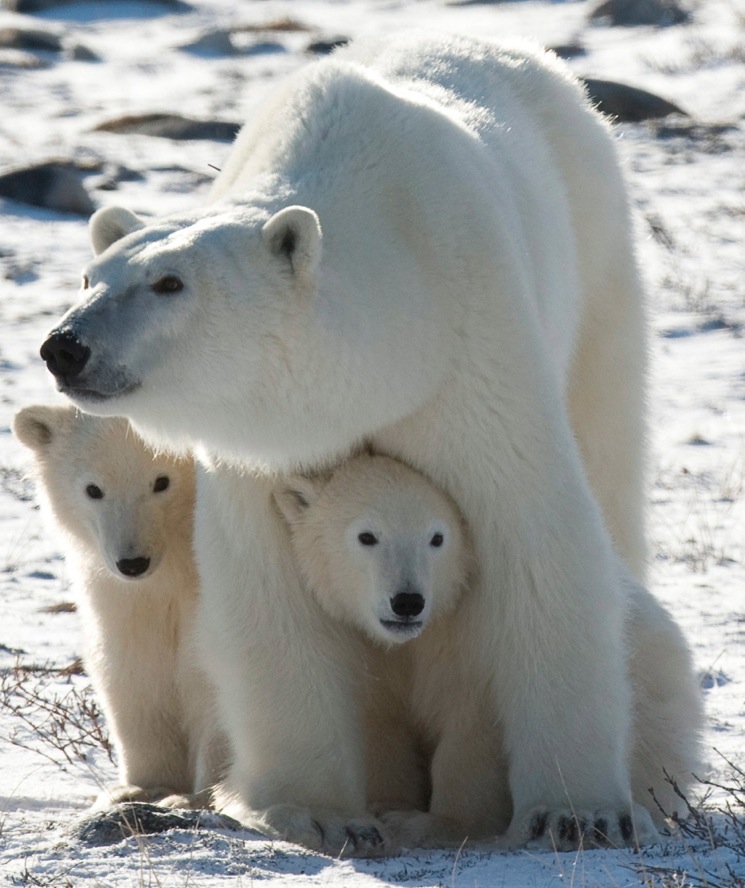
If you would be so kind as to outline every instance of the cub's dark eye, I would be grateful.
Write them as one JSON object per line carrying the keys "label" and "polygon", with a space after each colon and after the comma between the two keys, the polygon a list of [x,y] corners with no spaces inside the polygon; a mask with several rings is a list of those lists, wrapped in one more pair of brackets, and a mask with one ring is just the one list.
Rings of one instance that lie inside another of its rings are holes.
{"label": "cub's dark eye", "polygon": [[85,289],[84,290],[89,288],[89,279],[87,275],[83,275],[82,280],[82,289]]}
{"label": "cub's dark eye", "polygon": [[436,548],[441,547],[444,541],[443,533],[437,532],[432,537],[430,541],[430,545]]}
{"label": "cub's dark eye", "polygon": [[367,546],[372,546],[377,545],[378,539],[373,533],[369,532],[361,532],[358,536],[358,540],[362,545]]}
{"label": "cub's dark eye", "polygon": [[180,292],[184,287],[183,281],[178,277],[174,275],[166,275],[155,282],[152,286],[152,290],[158,294],[171,295]]}
{"label": "cub's dark eye", "polygon": [[104,496],[104,494],[100,487],[94,484],[91,484],[86,487],[86,493],[90,499],[102,499]]}
{"label": "cub's dark eye", "polygon": [[169,488],[170,482],[169,477],[164,475],[157,477],[153,485],[153,492],[158,493],[164,491]]}

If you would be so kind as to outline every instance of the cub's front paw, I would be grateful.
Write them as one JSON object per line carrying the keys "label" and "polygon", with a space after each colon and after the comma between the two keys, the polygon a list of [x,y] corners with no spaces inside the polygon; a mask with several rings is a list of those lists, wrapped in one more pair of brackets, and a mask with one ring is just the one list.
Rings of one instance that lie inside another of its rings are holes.
{"label": "cub's front paw", "polygon": [[173,794],[157,799],[157,804],[164,808],[188,810],[205,810],[213,807],[211,790],[207,789],[197,793],[187,794]]}
{"label": "cub's front paw", "polygon": [[261,811],[246,813],[239,819],[269,836],[302,845],[313,850],[335,857],[358,857],[363,858],[382,857],[396,852],[386,825],[371,815],[352,817],[346,816],[342,813],[328,810],[313,810],[299,806],[282,804]]}
{"label": "cub's front paw", "polygon": [[579,809],[538,807],[522,814],[516,814],[506,834],[500,841],[500,845],[511,848],[523,846],[568,851],[592,847],[636,847],[657,842],[660,837],[647,810],[638,804],[625,809],[597,808],[584,807]]}
{"label": "cub's front paw", "polygon": [[467,832],[453,823],[426,812],[415,810],[396,810],[379,814],[380,819],[386,826],[397,845],[409,849],[423,848],[421,849],[456,847],[461,846],[468,838]]}
{"label": "cub's front paw", "polygon": [[122,784],[106,788],[99,795],[93,804],[93,810],[106,810],[120,804],[130,802],[156,803],[165,798],[179,796],[173,788],[163,786],[145,787],[133,784]]}

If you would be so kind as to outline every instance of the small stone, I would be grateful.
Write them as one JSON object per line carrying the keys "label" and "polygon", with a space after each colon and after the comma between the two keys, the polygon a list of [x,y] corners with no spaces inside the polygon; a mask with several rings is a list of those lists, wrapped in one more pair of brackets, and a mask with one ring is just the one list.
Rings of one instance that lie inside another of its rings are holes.
{"label": "small stone", "polygon": [[[103,6],[100,0],[0,0],[0,5],[10,11],[25,14],[43,12],[80,2],[86,2],[90,5],[96,5]],[[183,11],[190,8],[189,4],[181,0],[140,0],[140,2],[149,2],[179,11]]]}
{"label": "small stone", "polygon": [[0,47],[23,50],[59,52],[62,48],[62,37],[53,31],[33,28],[8,27],[0,28]]}
{"label": "small stone", "polygon": [[94,211],[95,207],[83,183],[84,171],[74,163],[59,161],[52,161],[6,172],[0,176],[0,196],[22,203],[38,207],[84,216],[88,216]]}
{"label": "small stone", "polygon": [[549,48],[562,59],[572,59],[586,55],[586,49],[580,42],[576,41],[570,43],[554,45]]}
{"label": "small stone", "polygon": [[585,77],[584,81],[591,99],[599,111],[622,122],[637,122],[661,118],[675,114],[689,117],[680,107],[654,94],[642,89],[617,82]]}
{"label": "small stone", "polygon": [[588,14],[591,21],[607,20],[612,26],[650,26],[664,27],[684,23],[690,20],[690,14],[674,0],[604,0]]}
{"label": "small stone", "polygon": [[209,810],[191,811],[163,808],[152,804],[137,802],[132,802],[119,805],[112,810],[96,813],[78,822],[74,828],[75,837],[86,844],[99,846],[117,843],[132,836],[156,834],[174,829],[186,830],[207,829],[226,829],[238,831],[242,829],[241,825],[233,819]]}
{"label": "small stone", "polygon": [[137,134],[181,140],[200,140],[232,141],[240,128],[240,124],[224,121],[195,120],[178,115],[161,113],[150,113],[138,115],[128,115],[110,120],[96,126],[93,131],[109,132],[123,134]]}
{"label": "small stone", "polygon": [[231,39],[231,31],[224,29],[216,30],[205,32],[195,39],[181,46],[181,50],[202,56],[226,56],[235,55],[237,50]]}
{"label": "small stone", "polygon": [[66,54],[72,59],[76,61],[93,62],[100,61],[100,57],[94,52],[87,47],[81,44],[73,44],[68,47],[65,47]]}
{"label": "small stone", "polygon": [[336,49],[346,45],[350,42],[350,38],[343,36],[339,36],[326,39],[322,39],[311,42],[307,48],[307,52],[319,55],[329,54]]}

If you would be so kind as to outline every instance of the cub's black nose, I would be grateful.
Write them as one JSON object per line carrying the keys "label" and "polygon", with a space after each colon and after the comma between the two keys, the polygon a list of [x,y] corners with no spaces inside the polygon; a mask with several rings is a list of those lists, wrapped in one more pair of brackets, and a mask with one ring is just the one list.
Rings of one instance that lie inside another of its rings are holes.
{"label": "cub's black nose", "polygon": [[117,568],[124,576],[131,577],[137,577],[146,572],[150,564],[150,559],[146,557],[136,557],[129,559],[121,559],[116,564]]}
{"label": "cub's black nose", "polygon": [[408,618],[418,616],[423,611],[425,603],[423,596],[419,593],[404,592],[400,592],[390,599],[391,607],[394,613],[399,617]]}
{"label": "cub's black nose", "polygon": [[76,377],[83,369],[91,353],[91,349],[82,344],[73,333],[69,332],[52,333],[40,348],[40,356],[45,362],[49,371],[56,377],[62,377],[68,379]]}

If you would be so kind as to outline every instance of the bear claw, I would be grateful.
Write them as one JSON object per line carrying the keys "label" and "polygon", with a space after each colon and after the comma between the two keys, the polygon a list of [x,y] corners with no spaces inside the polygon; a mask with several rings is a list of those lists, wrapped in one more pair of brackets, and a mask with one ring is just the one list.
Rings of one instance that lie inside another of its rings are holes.
{"label": "bear claw", "polygon": [[552,811],[542,808],[534,811],[523,819],[516,818],[504,839],[500,844],[510,848],[528,845],[548,848],[560,851],[570,851],[585,847],[621,847],[653,843],[658,835],[646,810],[636,805],[633,812],[625,811],[615,813],[566,810]]}

